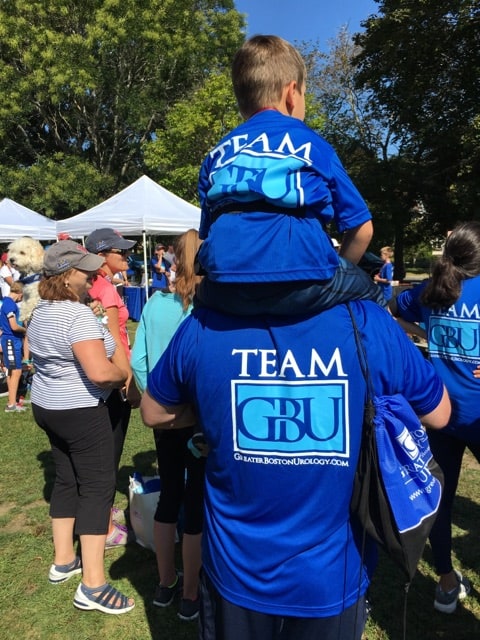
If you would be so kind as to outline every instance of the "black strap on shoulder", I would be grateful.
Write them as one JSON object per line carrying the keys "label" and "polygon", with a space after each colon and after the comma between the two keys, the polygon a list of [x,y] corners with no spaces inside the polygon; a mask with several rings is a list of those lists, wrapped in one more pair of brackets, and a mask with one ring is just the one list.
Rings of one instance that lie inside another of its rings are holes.
{"label": "black strap on shoulder", "polygon": [[[364,436],[362,439],[362,446],[366,445],[368,440],[370,444],[373,437],[375,410],[373,400],[375,393],[368,365],[368,361],[365,346],[362,339],[351,308],[349,303],[346,304],[350,316],[353,327],[358,357],[361,369],[367,385],[367,395],[364,410]],[[402,626],[403,624],[402,636],[403,640],[406,640],[407,616],[407,603],[410,581],[404,584],[404,600]],[[365,548],[365,530],[363,533],[361,552],[361,561],[363,564]],[[359,589],[361,581],[359,579]]]}

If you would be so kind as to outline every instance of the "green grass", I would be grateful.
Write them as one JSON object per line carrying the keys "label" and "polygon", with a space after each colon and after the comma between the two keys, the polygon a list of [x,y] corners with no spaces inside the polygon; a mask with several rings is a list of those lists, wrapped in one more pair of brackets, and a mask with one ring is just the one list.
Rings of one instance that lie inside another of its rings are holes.
{"label": "green grass", "polygon": [[[3,414],[6,398],[0,398],[1,441],[0,454],[0,639],[45,640],[121,639],[126,640],[192,640],[197,637],[196,623],[183,623],[176,616],[176,605],[163,610],[152,606],[151,601],[157,578],[154,554],[133,543],[122,549],[107,551],[105,561],[108,578],[125,593],[136,598],[136,607],[132,612],[121,616],[108,616],[98,612],[83,612],[73,608],[72,601],[78,579],[74,577],[63,585],[51,586],[46,579],[53,552],[48,507],[54,472],[46,436],[34,423],[30,410],[25,414]],[[462,474],[454,516],[454,536],[455,564],[473,583],[473,593],[450,617],[433,611],[432,602],[436,579],[432,570],[430,548],[426,549],[420,569],[413,582],[408,596],[407,635],[408,640],[473,640],[480,637],[479,564],[480,552],[480,466],[467,455]],[[403,586],[402,576],[387,558],[382,557],[371,591],[373,612],[365,633],[366,640],[402,640]],[[128,477],[134,470],[150,475],[154,472],[155,456],[152,432],[141,424],[138,411],[133,411],[122,462],[116,505],[127,507]]]}

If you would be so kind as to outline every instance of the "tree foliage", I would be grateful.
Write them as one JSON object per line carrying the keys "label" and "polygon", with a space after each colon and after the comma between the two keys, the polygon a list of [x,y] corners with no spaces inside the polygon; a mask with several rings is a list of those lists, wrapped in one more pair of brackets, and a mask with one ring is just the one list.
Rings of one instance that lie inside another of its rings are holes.
{"label": "tree foliage", "polygon": [[379,109],[389,119],[397,139],[415,169],[410,181],[411,186],[416,182],[419,199],[426,205],[428,226],[438,232],[443,233],[459,219],[480,218],[478,128],[480,107],[480,0],[379,0],[379,13],[365,21],[366,32],[357,35],[356,42],[361,48],[357,58],[358,72],[357,80],[363,88],[373,91]]}
{"label": "tree foliage", "polygon": [[[49,183],[57,185],[37,205],[37,209],[60,216],[81,210],[144,173],[143,150],[145,142],[151,139],[155,130],[163,130],[170,105],[184,99],[203,82],[212,69],[220,69],[229,64],[231,57],[243,39],[243,18],[234,8],[232,0],[67,0],[4,0],[0,6],[0,172],[5,178],[3,189],[14,186],[16,175],[21,188],[3,194],[33,206],[30,196]],[[66,166],[74,176],[86,175],[90,179],[82,182],[82,202],[67,178]]]}
{"label": "tree foliage", "polygon": [[145,163],[151,176],[159,181],[167,188],[171,189],[175,186],[177,194],[191,202],[196,202],[198,198],[197,188],[199,168],[207,153],[232,129],[240,123],[241,119],[233,92],[229,69],[222,72],[214,72],[188,99],[180,101],[172,106],[166,117],[165,126],[157,132],[156,140],[145,144]]}

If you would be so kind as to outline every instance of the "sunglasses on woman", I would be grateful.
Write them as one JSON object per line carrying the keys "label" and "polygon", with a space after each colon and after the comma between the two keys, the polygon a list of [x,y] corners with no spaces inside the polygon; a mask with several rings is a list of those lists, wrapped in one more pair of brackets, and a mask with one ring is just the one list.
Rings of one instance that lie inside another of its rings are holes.
{"label": "sunglasses on woman", "polygon": [[113,249],[113,248],[109,250],[108,253],[112,253],[117,254],[122,256],[126,256],[129,252],[129,250],[127,249]]}

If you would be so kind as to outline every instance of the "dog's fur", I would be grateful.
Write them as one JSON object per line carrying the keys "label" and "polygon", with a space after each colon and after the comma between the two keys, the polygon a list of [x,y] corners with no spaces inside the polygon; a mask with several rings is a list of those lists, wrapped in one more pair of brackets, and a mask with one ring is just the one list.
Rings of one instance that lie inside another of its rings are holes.
{"label": "dog's fur", "polygon": [[27,236],[24,236],[13,241],[8,247],[8,251],[9,259],[14,267],[19,271],[21,275],[20,282],[24,281],[23,300],[20,306],[20,320],[24,322],[28,322],[39,300],[38,289],[38,281],[43,268],[44,249],[39,241]]}

